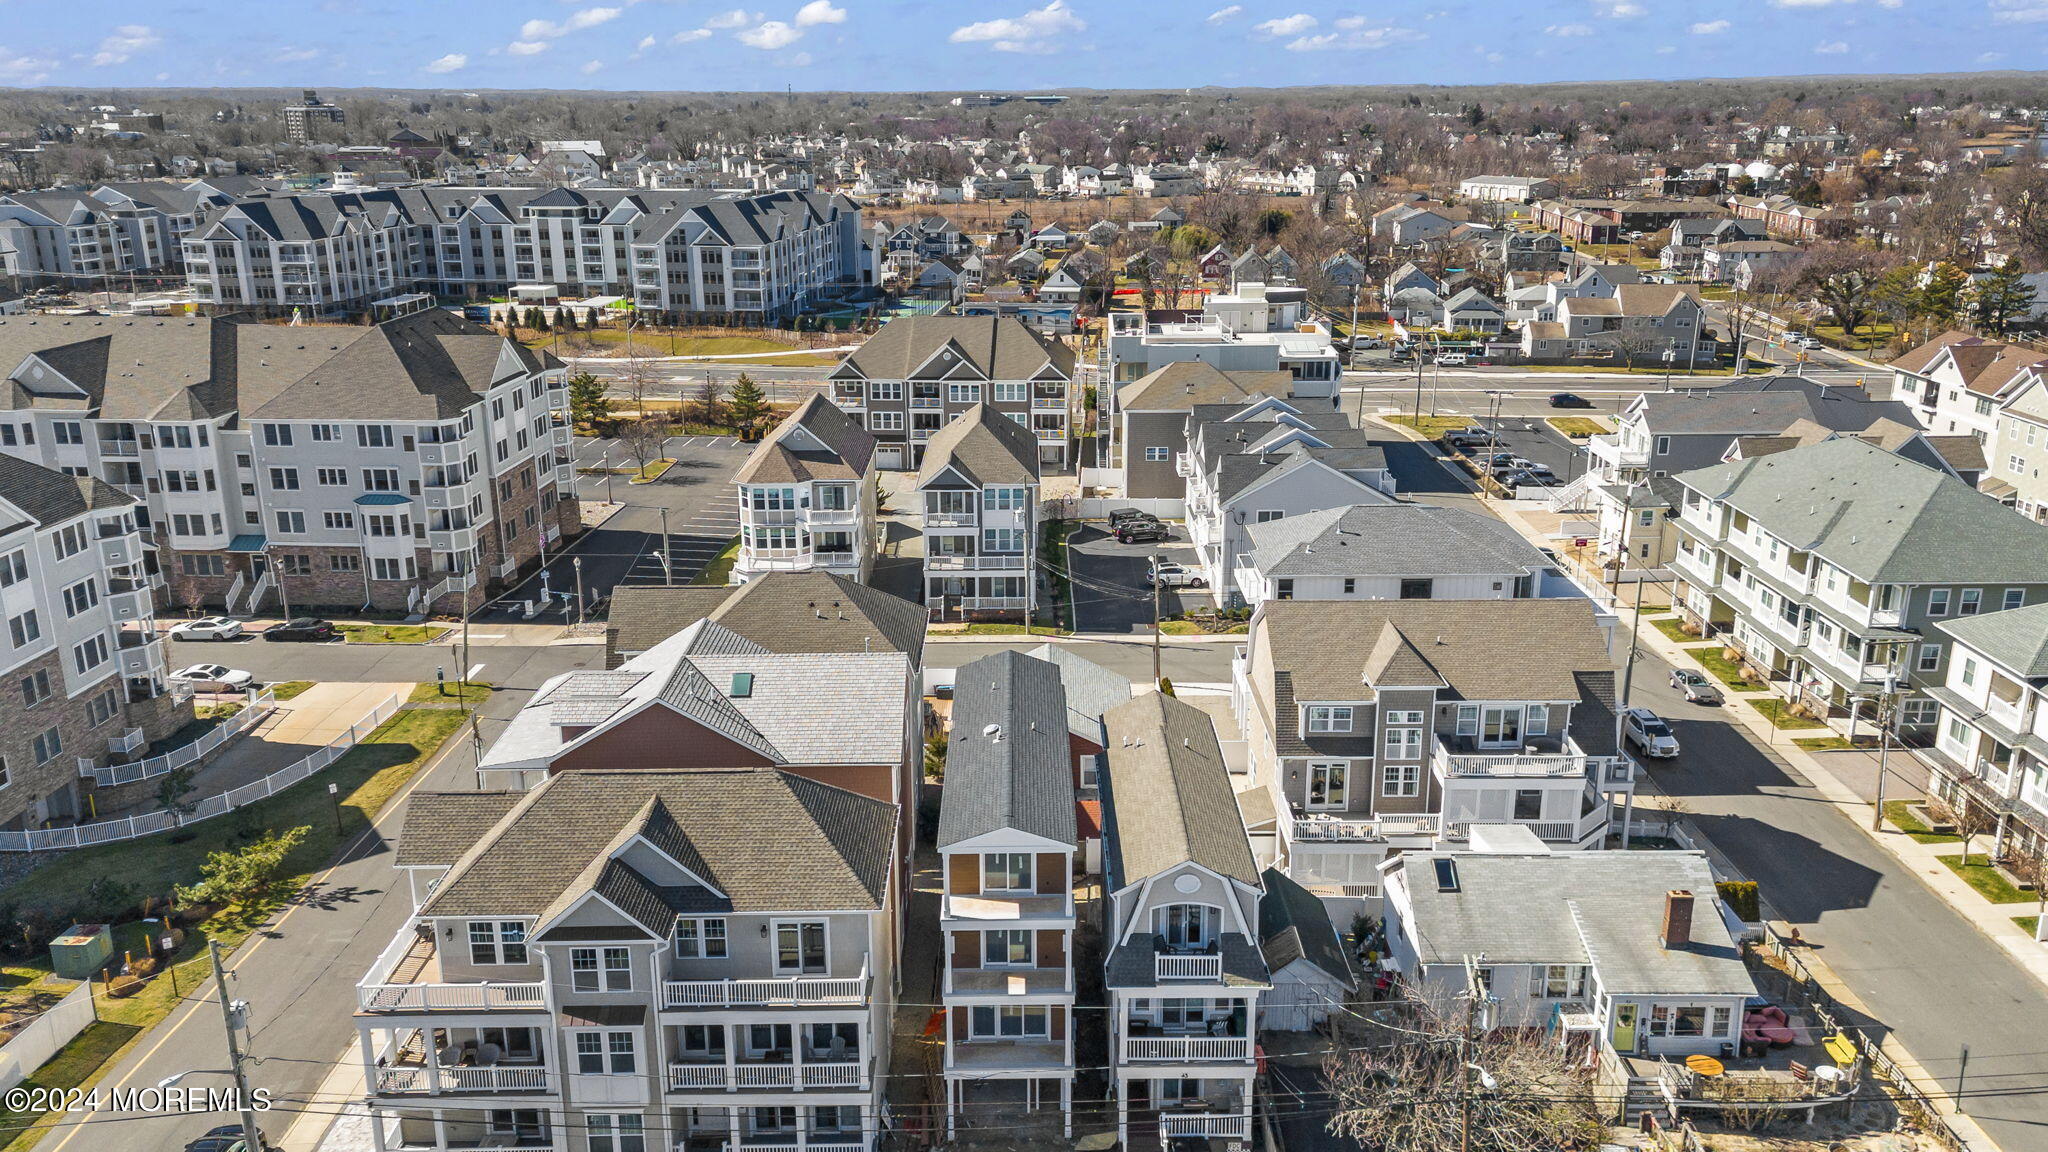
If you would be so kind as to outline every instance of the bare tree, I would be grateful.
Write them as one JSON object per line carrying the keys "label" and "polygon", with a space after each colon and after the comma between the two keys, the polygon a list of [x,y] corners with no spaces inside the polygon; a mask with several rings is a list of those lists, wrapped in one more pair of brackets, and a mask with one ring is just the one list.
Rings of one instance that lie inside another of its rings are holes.
{"label": "bare tree", "polygon": [[675,425],[664,417],[643,416],[622,426],[617,433],[617,438],[639,465],[643,473],[651,462],[658,459],[665,443],[675,432]]}

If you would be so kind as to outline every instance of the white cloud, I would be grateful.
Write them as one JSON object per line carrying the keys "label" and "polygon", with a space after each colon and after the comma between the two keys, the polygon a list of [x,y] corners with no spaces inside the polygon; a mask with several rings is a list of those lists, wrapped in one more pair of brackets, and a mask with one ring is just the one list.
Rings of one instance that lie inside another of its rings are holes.
{"label": "white cloud", "polygon": [[1726,31],[1732,26],[1730,21],[1723,19],[1695,23],[1688,26],[1688,32],[1693,35],[1716,35]]}
{"label": "white cloud", "polygon": [[2048,0],[1991,0],[1990,6],[1993,21],[2004,23],[2037,23],[2048,21]]}
{"label": "white cloud", "polygon": [[671,38],[671,42],[675,44],[685,44],[705,39],[714,34],[709,28],[698,28],[675,33]]}
{"label": "white cloud", "polygon": [[558,38],[573,32],[605,24],[617,18],[625,10],[620,7],[594,7],[575,11],[564,21],[552,21],[538,18],[526,21],[520,28],[520,39],[526,41]]}
{"label": "white cloud", "polygon": [[836,7],[828,0],[811,0],[797,11],[792,22],[799,28],[825,24],[843,24],[847,18],[847,10],[842,7]]}
{"label": "white cloud", "polygon": [[546,42],[526,41],[515,41],[507,46],[506,51],[514,56],[532,56],[545,51],[550,47]]}
{"label": "white cloud", "polygon": [[1814,53],[1830,55],[1847,53],[1850,47],[1846,41],[1826,41],[1819,44],[1814,48]]}
{"label": "white cloud", "polygon": [[1565,38],[1576,37],[1587,37],[1593,35],[1594,31],[1591,26],[1580,23],[1547,26],[1544,30],[1544,34],[1555,37]]}
{"label": "white cloud", "polygon": [[603,61],[598,59],[591,59],[581,65],[579,71],[585,75],[594,75],[603,70],[605,66]]}
{"label": "white cloud", "polygon": [[287,46],[279,51],[273,60],[278,63],[299,63],[317,59],[321,54],[321,50],[309,48],[303,49]]}
{"label": "white cloud", "polygon": [[430,62],[423,67],[426,72],[437,74],[445,74],[457,71],[466,66],[468,62],[467,55],[460,53],[449,53]]}
{"label": "white cloud", "polygon": [[1335,47],[1339,35],[1334,32],[1319,35],[1299,37],[1285,45],[1287,50],[1299,52],[1320,50]]}
{"label": "white cloud", "polygon": [[705,21],[704,28],[716,30],[738,28],[753,24],[762,19],[762,13],[748,13],[745,9],[735,9],[716,14]]}
{"label": "white cloud", "polygon": [[161,42],[161,38],[155,30],[145,25],[123,25],[115,28],[100,43],[90,62],[96,66],[107,66],[126,62],[136,53],[155,47]]}
{"label": "white cloud", "polygon": [[1236,4],[1232,4],[1212,12],[1205,20],[1205,23],[1214,25],[1226,22],[1242,14],[1243,6]]}
{"label": "white cloud", "polygon": [[636,51],[645,51],[655,46],[657,42],[656,37],[650,35],[645,37],[636,44]]}
{"label": "white cloud", "polygon": [[1363,21],[1348,18],[1337,22],[1342,31],[1300,37],[1286,44],[1286,50],[1301,52],[1335,49],[1356,50],[1372,50],[1423,39],[1421,34],[1410,29],[1392,26],[1361,27]]}
{"label": "white cloud", "polygon": [[1298,36],[1317,27],[1319,22],[1316,17],[1302,12],[1289,16],[1266,20],[1254,26],[1255,30],[1265,36],[1275,38]]}
{"label": "white cloud", "polygon": [[735,36],[740,42],[761,50],[776,50],[787,46],[802,37],[803,31],[781,21],[767,21],[754,28],[738,32]]}
{"label": "white cloud", "polygon": [[807,52],[799,52],[779,59],[779,63],[788,67],[809,67],[813,62],[813,58]]}
{"label": "white cloud", "polygon": [[1606,18],[1623,19],[1640,17],[1648,13],[1645,6],[1632,0],[1594,0],[1595,7],[1599,15]]}
{"label": "white cloud", "polygon": [[1987,51],[1982,53],[1976,58],[1978,63],[1992,63],[2004,58],[2004,54],[1997,51]]}
{"label": "white cloud", "polygon": [[29,85],[39,83],[48,77],[57,64],[55,60],[24,54],[15,54],[4,48],[0,48],[0,79],[12,84]]}
{"label": "white cloud", "polygon": [[1038,54],[1049,53],[1058,49],[1057,37],[1086,30],[1087,24],[1062,0],[1052,0],[1045,7],[1028,11],[1021,15],[977,22],[954,29],[948,39],[954,43],[986,43],[993,51]]}
{"label": "white cloud", "polygon": [[1347,30],[1362,28],[1367,22],[1365,17],[1353,15],[1337,19],[1334,23],[1335,28]]}

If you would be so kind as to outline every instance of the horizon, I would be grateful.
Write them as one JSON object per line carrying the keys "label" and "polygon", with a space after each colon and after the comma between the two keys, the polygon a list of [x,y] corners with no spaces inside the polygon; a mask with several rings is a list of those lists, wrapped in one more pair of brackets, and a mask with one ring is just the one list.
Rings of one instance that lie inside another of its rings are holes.
{"label": "horizon", "polygon": [[[0,86],[9,91],[201,91],[310,88],[456,92],[675,93],[1162,92],[1192,89],[1288,89],[1855,80],[2039,74],[2048,61],[2048,0],[1755,0],[1705,11],[1660,0],[1531,0],[1529,4],[1407,2],[1366,9],[1316,0],[1142,7],[1119,0],[996,0],[968,11],[926,0],[780,0],[776,6],[726,8],[700,0],[522,0],[508,5],[456,0],[417,6],[321,0],[317,12],[334,18],[309,37],[242,0],[197,0],[177,8],[113,0],[89,28],[53,5],[15,6],[0,42]],[[211,32],[224,25],[240,30],[226,41]],[[1296,83],[1259,83],[1279,73]]]}

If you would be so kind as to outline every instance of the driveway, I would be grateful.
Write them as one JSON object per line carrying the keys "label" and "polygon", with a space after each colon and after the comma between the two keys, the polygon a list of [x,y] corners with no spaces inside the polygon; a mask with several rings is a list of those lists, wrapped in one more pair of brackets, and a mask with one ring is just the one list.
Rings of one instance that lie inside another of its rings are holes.
{"label": "driveway", "polygon": [[[1152,594],[1147,582],[1151,555],[1159,554],[1193,567],[1196,554],[1183,524],[1168,524],[1173,538],[1163,542],[1120,544],[1108,533],[1106,524],[1090,522],[1077,529],[1069,541],[1077,631],[1088,633],[1150,633],[1153,619]],[[1161,616],[1175,615],[1192,606],[1207,606],[1211,600],[1202,590],[1188,589],[1185,598],[1179,590],[1167,589],[1160,598]]]}

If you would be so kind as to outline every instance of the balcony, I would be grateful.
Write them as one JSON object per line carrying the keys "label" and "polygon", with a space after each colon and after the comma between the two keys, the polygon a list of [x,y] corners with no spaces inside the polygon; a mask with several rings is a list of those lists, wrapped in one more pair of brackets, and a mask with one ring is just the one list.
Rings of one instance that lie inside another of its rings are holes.
{"label": "balcony", "polygon": [[1031,405],[1032,409],[1043,411],[1054,411],[1065,412],[1068,406],[1066,399],[1062,397],[1033,397]]}
{"label": "balcony", "polygon": [[537,981],[442,981],[434,940],[421,938],[408,927],[401,930],[357,987],[358,1009],[365,1012],[394,1013],[489,1010],[494,1009],[546,1013],[545,985]]}
{"label": "balcony", "polygon": [[672,1010],[734,1006],[790,1006],[861,1005],[868,1000],[871,983],[868,960],[864,955],[860,974],[852,977],[806,976],[784,978],[695,981],[663,981],[661,1009]]}
{"label": "balcony", "polygon": [[667,1068],[666,1087],[669,1092],[725,1091],[729,1092],[750,1089],[796,1089],[859,1090],[869,1086],[872,1060],[793,1062],[740,1061],[732,1063],[686,1062],[671,1063]]}
{"label": "balcony", "polygon": [[115,439],[101,439],[97,441],[99,451],[102,457],[124,457],[131,458],[139,456],[139,439],[132,437]]}
{"label": "balcony", "polygon": [[1165,1035],[1161,1036],[1127,1036],[1123,1044],[1122,1059],[1127,1062],[1146,1061],[1198,1062],[1236,1062],[1252,1060],[1252,1045],[1249,1037],[1222,1037],[1203,1035]]}
{"label": "balcony", "polygon": [[974,528],[979,526],[979,513],[972,511],[964,512],[927,512],[922,520],[926,528]]}
{"label": "balcony", "polygon": [[942,410],[944,406],[943,400],[936,396],[913,396],[909,402],[909,408],[913,410]]}
{"label": "balcony", "polygon": [[1591,457],[1617,468],[1647,468],[1652,454],[1646,447],[1624,447],[1618,434],[1595,435],[1589,439],[1588,450]]}
{"label": "balcony", "polygon": [[105,598],[114,619],[118,621],[132,621],[145,619],[153,616],[153,596],[148,584],[137,581],[109,580],[110,587]]}
{"label": "balcony", "polygon": [[1160,981],[1175,980],[1189,980],[1220,981],[1222,977],[1222,958],[1220,953],[1160,953],[1155,956],[1155,979]]}
{"label": "balcony", "polygon": [[1197,463],[1192,453],[1180,452],[1175,454],[1175,472],[1177,476],[1184,478],[1193,478],[1197,476]]}
{"label": "balcony", "polygon": [[1071,972],[1065,967],[1004,967],[954,968],[949,965],[944,972],[943,993],[947,995],[1008,997],[1070,995],[1075,991]]}
{"label": "balcony", "polygon": [[[118,568],[140,563],[142,559],[142,553],[146,550],[140,537],[126,534],[120,536],[101,538],[98,542],[100,560],[103,566],[109,568]],[[140,495],[140,486],[121,486],[125,492],[132,488]]]}
{"label": "balcony", "polygon": [[548,1093],[557,1090],[554,1079],[547,1067],[506,1065],[475,1067],[466,1066],[429,1068],[419,1064],[400,1063],[375,1069],[374,1092],[379,1095],[403,1095],[486,1094],[507,1092]]}
{"label": "balcony", "polygon": [[148,743],[143,728],[130,728],[118,736],[110,738],[108,742],[108,751],[125,754],[137,752],[147,747]]}
{"label": "balcony", "polygon": [[981,570],[1024,570],[1028,563],[1023,553],[1013,554],[943,554],[927,555],[924,566],[928,572]]}
{"label": "balcony", "polygon": [[1177,1138],[1221,1139],[1246,1142],[1250,1137],[1251,1116],[1246,1112],[1218,1113],[1196,1112],[1162,1112],[1158,1119],[1159,1134],[1169,1145]]}
{"label": "balcony", "polygon": [[859,517],[859,510],[851,508],[810,508],[806,521],[813,526],[849,525],[855,523]]}
{"label": "balcony", "polygon": [[[1574,751],[1566,751],[1556,738],[1534,738],[1521,750],[1504,749],[1488,750],[1478,748],[1467,739],[1437,740],[1432,756],[1432,766],[1440,779],[1559,779],[1585,776],[1587,770],[1586,757]],[[1558,747],[1557,751],[1544,750],[1543,745]]]}
{"label": "balcony", "polygon": [[1291,838],[1296,841],[1319,843],[1382,843],[1393,837],[1433,837],[1438,829],[1437,816],[1430,814],[1386,814],[1364,819],[1352,819],[1330,814],[1311,813],[1293,818],[1290,823]]}

